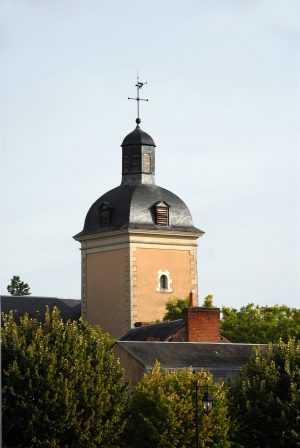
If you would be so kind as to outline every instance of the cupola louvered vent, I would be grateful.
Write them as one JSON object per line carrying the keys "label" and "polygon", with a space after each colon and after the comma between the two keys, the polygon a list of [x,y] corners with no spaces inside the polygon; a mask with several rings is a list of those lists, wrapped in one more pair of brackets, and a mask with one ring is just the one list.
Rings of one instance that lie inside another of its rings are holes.
{"label": "cupola louvered vent", "polygon": [[123,173],[126,174],[129,172],[129,158],[127,154],[124,154],[123,157]]}
{"label": "cupola louvered vent", "polygon": [[109,227],[111,224],[111,207],[110,207],[105,204],[101,206],[99,210],[99,215],[100,227]]}
{"label": "cupola louvered vent", "polygon": [[156,204],[155,209],[156,220],[156,224],[162,226],[168,226],[169,224],[169,209],[168,205],[162,202],[159,202],[161,203]]}
{"label": "cupola louvered vent", "polygon": [[141,159],[139,154],[133,154],[131,160],[131,168],[132,172],[140,172],[141,170],[141,166],[140,168],[141,163]]}

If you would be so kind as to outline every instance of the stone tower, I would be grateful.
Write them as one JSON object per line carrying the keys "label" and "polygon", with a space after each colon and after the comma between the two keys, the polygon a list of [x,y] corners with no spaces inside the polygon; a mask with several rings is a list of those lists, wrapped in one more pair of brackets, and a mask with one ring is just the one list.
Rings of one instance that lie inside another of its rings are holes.
{"label": "stone tower", "polygon": [[106,193],[97,200],[88,211],[83,230],[73,238],[81,243],[82,281],[82,315],[90,324],[98,324],[114,338],[118,338],[139,321],[154,321],[163,317],[165,310],[165,303],[171,296],[186,297],[191,291],[197,295],[197,239],[204,233],[193,226],[191,214],[184,202],[172,192],[155,185],[155,144],[151,136],[142,130],[137,119],[137,125],[133,132],[126,136],[122,144],[122,184]]}

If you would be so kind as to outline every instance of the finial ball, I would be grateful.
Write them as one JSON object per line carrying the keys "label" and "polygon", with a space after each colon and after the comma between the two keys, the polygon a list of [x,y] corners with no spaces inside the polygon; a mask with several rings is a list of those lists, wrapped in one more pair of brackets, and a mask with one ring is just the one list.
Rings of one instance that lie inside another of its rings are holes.
{"label": "finial ball", "polygon": [[141,119],[139,118],[138,119],[137,117],[136,122],[138,125],[141,123]]}

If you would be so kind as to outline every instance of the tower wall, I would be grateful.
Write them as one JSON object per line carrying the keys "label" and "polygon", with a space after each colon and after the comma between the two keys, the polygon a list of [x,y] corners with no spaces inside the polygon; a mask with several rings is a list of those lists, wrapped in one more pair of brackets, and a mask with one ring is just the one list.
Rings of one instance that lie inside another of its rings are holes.
{"label": "tower wall", "polygon": [[[82,316],[91,324],[98,324],[114,338],[119,338],[138,321],[153,321],[163,318],[166,302],[171,296],[186,297],[190,291],[197,293],[197,281],[196,240],[199,235],[161,232],[131,230],[120,232],[110,232],[106,234],[100,234],[82,242]],[[160,288],[160,278],[164,274],[167,278],[167,288]]]}
{"label": "tower wall", "polygon": [[108,234],[100,234],[88,239],[81,240],[82,262],[82,317],[88,321],[88,323],[99,325],[105,332],[109,332],[112,338],[118,338],[131,327],[130,282],[130,255],[128,238],[126,234],[117,232],[108,232]]}
{"label": "tower wall", "polygon": [[[133,272],[132,279],[132,322],[149,321],[161,320],[166,312],[165,305],[169,298],[174,296],[185,298],[191,290],[196,293],[197,289],[196,256],[196,252],[195,247],[175,245],[169,245],[162,242],[160,245],[156,244],[147,243],[131,246],[131,263]],[[168,288],[164,289],[160,288],[160,276],[165,274],[168,278]]]}
{"label": "tower wall", "polygon": [[98,324],[105,331],[109,332],[113,338],[117,338],[127,330],[130,325],[130,306],[127,288],[128,286],[128,267],[129,263],[128,256],[128,248],[119,249],[87,254],[86,260],[87,298],[86,315],[85,317],[90,324]]}

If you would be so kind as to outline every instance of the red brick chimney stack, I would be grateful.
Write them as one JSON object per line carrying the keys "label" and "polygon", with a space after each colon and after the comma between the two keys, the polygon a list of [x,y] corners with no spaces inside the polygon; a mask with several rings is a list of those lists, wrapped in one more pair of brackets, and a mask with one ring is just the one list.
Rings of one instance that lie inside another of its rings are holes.
{"label": "red brick chimney stack", "polygon": [[186,312],[186,324],[187,342],[221,342],[220,331],[220,308],[198,307],[195,306],[195,294],[190,293],[189,300],[189,306]]}

